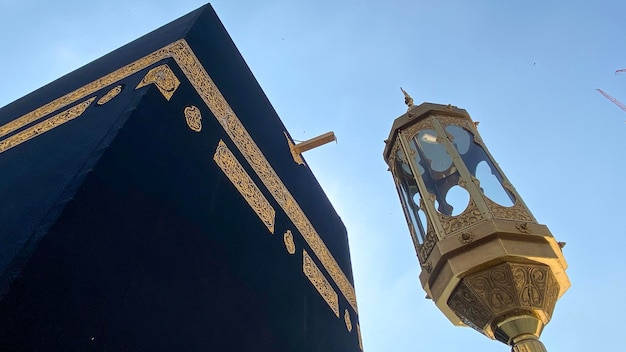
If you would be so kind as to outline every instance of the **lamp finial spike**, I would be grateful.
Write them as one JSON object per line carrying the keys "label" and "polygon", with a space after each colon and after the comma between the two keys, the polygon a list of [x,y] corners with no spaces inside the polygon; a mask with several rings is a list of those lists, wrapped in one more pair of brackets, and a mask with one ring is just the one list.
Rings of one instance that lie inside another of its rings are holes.
{"label": "lamp finial spike", "polygon": [[413,102],[413,98],[401,87],[400,88],[404,95],[405,99],[405,103],[408,107],[408,109],[410,109],[414,106]]}

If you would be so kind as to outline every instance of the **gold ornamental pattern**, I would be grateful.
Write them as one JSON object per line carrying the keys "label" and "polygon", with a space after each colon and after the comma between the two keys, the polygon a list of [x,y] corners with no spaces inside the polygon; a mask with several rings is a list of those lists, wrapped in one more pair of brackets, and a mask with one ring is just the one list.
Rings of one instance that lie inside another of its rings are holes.
{"label": "gold ornamental pattern", "polygon": [[148,71],[148,72],[137,86],[135,89],[138,89],[151,84],[155,84],[163,96],[169,101],[180,84],[180,82],[172,71],[167,64],[163,64],[152,69]]}
{"label": "gold ornamental pattern", "polygon": [[0,138],[64,107],[95,93],[99,90],[131,75],[165,58],[171,57],[172,53],[172,48],[181,45],[186,45],[185,40],[179,40],[156,51],[140,59],[87,84],[28,113],[19,117],[0,127]]}
{"label": "gold ornamental pattern", "polygon": [[464,211],[464,212],[456,216],[448,216],[437,212],[444,231],[444,235],[448,236],[456,232],[467,228],[485,219],[474,201],[470,200],[468,207]]}
{"label": "gold ornamental pattern", "polygon": [[284,234],[283,236],[284,244],[288,253],[292,255],[296,253],[296,248],[291,230],[287,230]]}
{"label": "gold ornamental pattern", "polygon": [[504,207],[496,203],[484,195],[483,197],[488,207],[494,218],[523,221],[528,222],[535,222],[535,220],[529,212],[521,205],[519,201],[516,201],[514,205],[510,207]]}
{"label": "gold ornamental pattern", "polygon": [[545,300],[547,291],[548,272],[549,268],[545,266],[515,265],[511,265],[512,272],[516,290],[519,292],[519,300],[522,306],[526,307],[541,308]]}
{"label": "gold ornamental pattern", "polygon": [[[399,137],[398,137],[391,148],[391,150],[389,154],[388,162],[388,171],[392,170],[392,168],[395,169],[396,162],[396,157],[397,153],[400,148],[400,141]],[[395,180],[395,171],[391,173],[394,177]]]}
{"label": "gold ornamental pattern", "polygon": [[195,106],[192,105],[185,108],[184,113],[187,125],[192,130],[196,132],[200,132],[202,128],[202,124],[201,121],[202,119],[200,110]]}
{"label": "gold ornamental pattern", "polygon": [[403,130],[400,131],[405,137],[406,140],[409,141],[418,134],[418,132],[425,129],[429,129],[434,130],[434,126],[432,120],[431,115],[419,121],[418,122],[407,127]]}
{"label": "gold ornamental pattern", "polygon": [[4,140],[0,141],[0,153],[1,153],[18,145],[36,137],[53,129],[82,115],[85,111],[95,99],[97,97],[93,97],[60,113],[30,127],[21,132],[10,137]]}
{"label": "gold ornamental pattern", "polygon": [[268,201],[229,149],[224,142],[220,140],[214,156],[215,161],[246,201],[249,205],[272,234],[274,233],[275,211]]}
{"label": "gold ornamental pattern", "polygon": [[513,276],[506,266],[498,266],[490,270],[481,272],[471,276],[466,279],[467,285],[472,288],[474,292],[482,301],[487,302],[493,313],[498,314],[507,310],[515,308],[517,303],[515,287],[511,284],[513,281]]}
{"label": "gold ornamental pattern", "polygon": [[123,88],[122,85],[117,85],[117,86],[108,91],[108,92],[97,101],[97,105],[103,105],[107,103],[115,97],[121,92]]}
{"label": "gold ornamental pattern", "polygon": [[344,311],[344,321],[346,325],[347,330],[350,332],[352,331],[352,324],[349,311],[346,308]]}
{"label": "gold ornamental pattern", "polygon": [[185,40],[180,39],[96,80],[42,106],[0,127],[0,137],[4,136],[81,99],[144,69],[164,59],[173,58],[179,66],[187,78],[222,126],[276,200],[295,225],[298,230],[338,287],[350,305],[357,311],[356,297],[354,288],[343,272],[319,235],[293,197],[284,185],[251,137],[247,132]]}
{"label": "gold ornamental pattern", "polygon": [[437,119],[441,122],[444,128],[451,125],[456,125],[462,127],[472,134],[474,142],[478,144],[484,149],[486,149],[484,144],[481,138],[477,132],[476,124],[475,126],[468,117],[462,117],[443,115],[437,115]]}
{"label": "gold ornamental pattern", "polygon": [[338,296],[326,278],[309,255],[306,250],[303,250],[303,272],[338,318],[339,316],[339,309]]}
{"label": "gold ornamental pattern", "polygon": [[555,306],[559,296],[560,287],[555,277],[549,271],[547,281],[547,291],[545,300],[544,304],[545,310],[546,316],[547,314],[548,319],[551,319],[553,312]]}
{"label": "gold ornamental pattern", "polygon": [[434,230],[430,221],[428,221],[427,226],[427,234],[423,244],[419,245],[418,250],[418,257],[420,264],[424,264],[438,241],[438,238]]}
{"label": "gold ornamental pattern", "polygon": [[466,325],[480,331],[485,328],[492,318],[491,313],[485,303],[481,301],[467,285],[463,280],[457,286],[448,300],[448,305],[456,314],[461,320]]}
{"label": "gold ornamental pattern", "polygon": [[480,330],[484,328],[495,319],[515,311],[522,310],[532,312],[546,323],[551,317],[560,288],[556,279],[548,266],[539,264],[502,263],[466,277],[461,280],[448,300],[448,304],[466,324]]}

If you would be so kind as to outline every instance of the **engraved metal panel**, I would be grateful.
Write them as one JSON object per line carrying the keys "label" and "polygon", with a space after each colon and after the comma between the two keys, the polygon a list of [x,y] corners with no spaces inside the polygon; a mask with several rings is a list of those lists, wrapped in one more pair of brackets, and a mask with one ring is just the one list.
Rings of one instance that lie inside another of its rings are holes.
{"label": "engraved metal panel", "polygon": [[351,332],[352,330],[352,324],[349,312],[347,309],[345,309],[344,314],[344,321],[346,325],[347,330]]}
{"label": "engraved metal panel", "polygon": [[496,203],[487,197],[483,197],[488,207],[494,218],[497,218],[511,220],[517,220],[529,222],[536,222],[532,216],[522,204],[518,200],[514,205],[510,207],[504,207]]}
{"label": "engraved metal panel", "polygon": [[446,237],[458,231],[460,231],[473,225],[485,219],[482,214],[473,199],[471,199],[467,207],[464,212],[456,216],[449,216],[439,213],[437,213],[443,228]]}
{"label": "engraved metal panel", "polygon": [[512,312],[521,310],[533,312],[547,323],[553,311],[559,290],[559,286],[548,266],[537,264],[504,263],[486,269],[466,277],[461,280],[448,300],[448,304],[462,320],[466,324],[480,331],[496,318],[504,316]]}

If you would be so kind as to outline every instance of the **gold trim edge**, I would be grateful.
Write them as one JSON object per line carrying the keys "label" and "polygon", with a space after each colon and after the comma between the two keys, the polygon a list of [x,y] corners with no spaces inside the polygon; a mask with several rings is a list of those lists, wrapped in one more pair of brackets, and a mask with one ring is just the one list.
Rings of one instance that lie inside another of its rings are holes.
{"label": "gold trim edge", "polygon": [[91,82],[26,114],[19,117],[4,125],[0,126],[0,138],[33,122],[53,112],[73,103],[94,93],[103,88],[140,71],[161,60],[172,57],[172,48],[178,45],[187,45],[185,41],[181,39],[151,53],[98,79]]}
{"label": "gold trim edge", "polygon": [[274,233],[275,215],[275,211],[268,201],[224,142],[220,139],[213,158],[216,163],[243,197],[252,209],[272,234]]}
{"label": "gold trim edge", "polygon": [[320,295],[326,302],[337,317],[339,317],[339,309],[338,296],[326,278],[309,255],[307,251],[303,249],[303,266],[302,268],[303,272],[316,289]]}
{"label": "gold trim edge", "polygon": [[55,115],[28,128],[19,133],[0,141],[0,153],[10,149],[47,132],[57,127],[82,115],[84,112],[97,97],[93,97],[89,99]]}

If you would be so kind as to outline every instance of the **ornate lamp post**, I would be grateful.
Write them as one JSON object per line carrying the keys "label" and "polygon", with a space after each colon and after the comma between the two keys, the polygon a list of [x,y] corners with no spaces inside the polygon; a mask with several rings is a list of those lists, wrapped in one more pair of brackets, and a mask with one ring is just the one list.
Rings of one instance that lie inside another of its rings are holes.
{"label": "ornate lamp post", "polygon": [[422,268],[420,280],[427,295],[455,325],[467,325],[491,338],[512,346],[513,351],[524,352],[546,351],[539,338],[543,328],[550,320],[556,302],[571,285],[565,271],[567,265],[561,250],[564,244],[556,241],[546,226],[538,223],[517,192],[500,169],[481,139],[474,123],[466,111],[453,106],[426,103],[416,106],[405,91],[405,101],[409,107],[407,112],[395,120],[384,150],[384,157],[393,175],[414,245]]}

